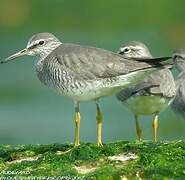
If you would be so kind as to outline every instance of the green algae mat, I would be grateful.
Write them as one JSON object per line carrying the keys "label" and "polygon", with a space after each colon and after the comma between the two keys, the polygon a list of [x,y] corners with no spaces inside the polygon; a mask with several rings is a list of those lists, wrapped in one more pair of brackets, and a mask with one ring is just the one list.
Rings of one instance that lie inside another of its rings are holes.
{"label": "green algae mat", "polygon": [[98,179],[102,180],[117,179],[115,180],[124,179],[185,179],[185,141],[177,141],[153,143],[148,141],[138,142],[130,142],[121,141],[107,144],[102,147],[97,147],[97,145],[88,143],[82,143],[81,146],[73,148],[73,145],[65,144],[35,145],[0,145],[0,179],[68,179]]}

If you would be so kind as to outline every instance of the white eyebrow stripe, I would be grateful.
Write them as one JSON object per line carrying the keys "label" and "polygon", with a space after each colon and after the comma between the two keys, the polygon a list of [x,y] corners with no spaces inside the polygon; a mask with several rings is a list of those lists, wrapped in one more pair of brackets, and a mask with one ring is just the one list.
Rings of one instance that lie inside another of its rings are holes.
{"label": "white eyebrow stripe", "polygon": [[126,48],[130,49],[135,50],[140,50],[144,49],[138,46],[124,46],[126,47],[121,47],[120,50],[122,53]]}
{"label": "white eyebrow stripe", "polygon": [[30,42],[27,46],[27,48],[28,48],[34,45],[38,44],[39,44],[40,41],[45,41],[43,42],[53,40],[53,38],[49,38],[47,39],[39,39],[35,41],[34,40],[34,44],[32,42],[30,45]]}

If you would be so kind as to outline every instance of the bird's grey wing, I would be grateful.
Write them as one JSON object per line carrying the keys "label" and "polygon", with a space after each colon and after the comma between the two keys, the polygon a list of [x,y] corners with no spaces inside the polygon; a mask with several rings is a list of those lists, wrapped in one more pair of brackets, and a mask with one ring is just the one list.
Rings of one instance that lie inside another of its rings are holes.
{"label": "bird's grey wing", "polygon": [[159,85],[150,84],[146,82],[144,82],[144,81],[134,86],[126,88],[127,89],[124,89],[118,93],[117,92],[116,96],[118,99],[119,100],[123,102],[123,101],[127,101],[130,98],[137,95],[138,96],[142,96],[151,95],[151,89],[156,88],[160,87],[159,86]]}
{"label": "bird's grey wing", "polygon": [[121,91],[121,92],[117,94],[117,98],[122,101],[125,101],[131,97],[137,95],[143,96],[150,95],[154,95],[163,96],[169,98],[174,97],[176,93],[176,87],[174,79],[172,74],[168,69],[164,69],[153,73],[147,77],[141,82],[132,87],[130,87]]}
{"label": "bird's grey wing", "polygon": [[158,71],[151,74],[147,77],[140,83],[136,85],[134,90],[135,92],[140,91],[141,94],[144,95],[157,95],[162,96],[168,98],[174,97],[176,93],[176,88],[175,81],[172,74],[170,70],[166,68]]}
{"label": "bird's grey wing", "polygon": [[150,88],[150,94],[155,95],[160,95],[167,98],[171,98],[175,96],[176,94],[176,87],[174,78],[170,70],[168,69],[164,69],[153,73],[148,77],[143,80],[151,85],[158,85],[158,86]]}
{"label": "bird's grey wing", "polygon": [[[119,55],[109,51],[97,48],[82,46],[71,44],[63,44],[60,46],[52,53],[50,55],[54,54],[57,60],[60,67],[66,70],[75,76],[76,78],[90,80],[98,78],[104,78],[115,77],[121,75],[127,74],[127,73],[139,70],[144,68],[148,68],[153,66],[149,64],[141,61],[136,61],[128,59],[126,59]],[[51,57],[47,57],[48,61]]]}
{"label": "bird's grey wing", "polygon": [[151,76],[146,77],[143,81],[131,87],[126,88],[119,92],[116,96],[118,99],[119,100],[123,102],[123,101],[127,101],[128,99],[137,95],[138,96],[154,95],[158,95],[162,93],[161,92],[159,82],[156,81],[154,77],[156,76],[154,75],[155,76],[149,75]]}
{"label": "bird's grey wing", "polygon": [[117,99],[123,102],[126,101],[133,96],[133,92],[132,94],[134,87],[130,87],[125,89],[124,89],[117,93],[116,95]]}

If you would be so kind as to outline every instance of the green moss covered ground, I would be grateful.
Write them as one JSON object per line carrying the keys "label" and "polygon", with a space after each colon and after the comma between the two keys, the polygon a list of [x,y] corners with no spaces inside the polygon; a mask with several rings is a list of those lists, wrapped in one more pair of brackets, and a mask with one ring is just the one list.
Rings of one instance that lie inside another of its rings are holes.
{"label": "green moss covered ground", "polygon": [[58,179],[98,179],[102,180],[113,179],[122,179],[126,178],[131,179],[161,179],[170,178],[185,179],[185,142],[181,141],[153,143],[148,141],[140,142],[127,142],[122,141],[118,142],[107,144],[102,147],[98,147],[93,144],[82,144],[81,146],[73,148],[73,145],[62,144],[40,145],[0,145],[0,177],[14,177],[26,179],[25,177],[39,179],[48,176]]}

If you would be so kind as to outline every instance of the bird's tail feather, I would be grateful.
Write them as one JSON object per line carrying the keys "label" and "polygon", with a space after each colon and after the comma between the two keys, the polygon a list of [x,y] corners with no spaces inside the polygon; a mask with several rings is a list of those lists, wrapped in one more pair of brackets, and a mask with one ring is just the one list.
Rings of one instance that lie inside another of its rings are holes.
{"label": "bird's tail feather", "polygon": [[151,65],[153,66],[151,67],[166,67],[166,66],[170,68],[174,63],[173,59],[170,57],[160,57],[158,58],[132,58],[132,60],[134,60],[138,62],[145,62]]}

